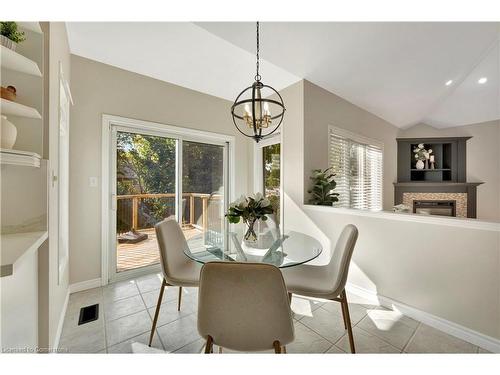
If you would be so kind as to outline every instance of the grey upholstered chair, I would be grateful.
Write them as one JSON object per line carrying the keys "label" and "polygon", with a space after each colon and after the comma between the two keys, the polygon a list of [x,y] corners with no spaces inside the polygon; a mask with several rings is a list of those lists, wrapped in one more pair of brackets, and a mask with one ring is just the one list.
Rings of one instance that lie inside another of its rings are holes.
{"label": "grey upholstered chair", "polygon": [[214,344],[226,348],[239,351],[257,351],[274,349],[276,353],[281,353],[282,346],[286,352],[285,346],[294,340],[294,326],[286,288],[282,275],[279,269],[271,265],[260,263],[215,262],[205,263],[201,271],[198,307],[198,333],[207,340],[205,349],[205,353],[212,353]]}
{"label": "grey upholstered chair", "polygon": [[151,346],[159,314],[164,291],[167,286],[179,286],[178,307],[179,311],[181,306],[182,287],[197,287],[199,283],[200,265],[187,257],[184,253],[184,249],[188,246],[180,225],[172,218],[168,218],[155,225],[155,229],[160,253],[160,262],[163,275],[163,279],[158,299],[150,335],[149,346]]}
{"label": "grey upholstered chair", "polygon": [[351,353],[355,353],[355,349],[351,323],[347,298],[345,290],[345,286],[347,279],[349,266],[352,255],[358,236],[358,230],[354,225],[349,224],[343,230],[337,242],[329,264],[322,266],[304,265],[288,268],[283,270],[283,274],[291,300],[291,293],[317,298],[326,299],[336,301],[341,303],[344,325],[348,332]]}

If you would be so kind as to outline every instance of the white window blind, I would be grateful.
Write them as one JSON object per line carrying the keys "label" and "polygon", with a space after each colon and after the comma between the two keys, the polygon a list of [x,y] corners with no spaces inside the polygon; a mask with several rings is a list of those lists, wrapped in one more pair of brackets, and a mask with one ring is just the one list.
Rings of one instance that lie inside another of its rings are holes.
{"label": "white window blind", "polygon": [[329,132],[330,152],[330,165],[336,175],[335,180],[337,184],[335,192],[339,193],[339,201],[333,206],[357,209],[374,210],[382,210],[382,199],[383,147],[378,141],[368,139],[335,127],[330,127]]}

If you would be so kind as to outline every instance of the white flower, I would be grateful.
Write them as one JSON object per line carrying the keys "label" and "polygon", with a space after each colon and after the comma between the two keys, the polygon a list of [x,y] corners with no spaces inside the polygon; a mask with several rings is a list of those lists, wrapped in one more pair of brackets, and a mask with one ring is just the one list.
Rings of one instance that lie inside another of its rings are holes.
{"label": "white flower", "polygon": [[243,195],[241,195],[238,199],[231,204],[231,206],[235,207],[236,206],[240,206],[244,208],[248,206],[247,200],[245,196]]}
{"label": "white flower", "polygon": [[412,151],[415,153],[417,153],[419,151],[418,148],[416,148]]}
{"label": "white flower", "polygon": [[429,159],[429,153],[428,152],[424,152],[424,155],[426,159]]}
{"label": "white flower", "polygon": [[258,192],[256,193],[251,197],[257,202],[258,202],[262,200],[264,198],[262,193]]}
{"label": "white flower", "polygon": [[428,152],[430,154],[433,152],[432,149],[429,149]]}
{"label": "white flower", "polygon": [[424,144],[420,143],[422,144],[418,144],[418,148],[421,149],[425,148],[424,147]]}
{"label": "white flower", "polygon": [[415,158],[418,159],[418,156],[419,155],[415,154]]}

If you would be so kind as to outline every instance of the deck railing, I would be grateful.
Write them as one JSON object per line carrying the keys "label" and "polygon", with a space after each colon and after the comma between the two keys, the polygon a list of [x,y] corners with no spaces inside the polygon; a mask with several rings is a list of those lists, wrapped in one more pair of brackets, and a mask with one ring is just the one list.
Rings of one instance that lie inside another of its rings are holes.
{"label": "deck railing", "polygon": [[[194,193],[182,193],[183,200],[189,201],[189,221],[183,221],[183,224],[189,224],[195,226],[197,226],[195,211],[195,200],[200,199],[202,203],[202,211],[201,215],[202,223],[201,228],[205,233],[209,228],[210,214],[209,203],[215,201],[218,203],[222,202],[223,195],[217,194]],[[139,208],[142,199],[175,199],[175,193],[146,193],[144,194],[139,194],[117,195],[117,202],[122,200],[131,200],[131,228],[135,229],[139,229]],[[185,207],[182,207],[183,215],[185,214]]]}

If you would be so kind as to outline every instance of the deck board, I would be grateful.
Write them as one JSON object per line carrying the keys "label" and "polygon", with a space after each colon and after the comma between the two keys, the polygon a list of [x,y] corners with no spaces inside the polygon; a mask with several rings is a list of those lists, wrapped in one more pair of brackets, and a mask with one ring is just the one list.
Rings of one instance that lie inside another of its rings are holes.
{"label": "deck board", "polygon": [[[153,227],[152,228],[139,230],[139,232],[148,234],[148,239],[135,244],[119,243],[117,242],[117,272],[121,272],[146,266],[153,265],[159,262],[159,254],[155,231]],[[184,234],[187,240],[198,234],[202,233],[202,231],[192,226],[187,225],[183,227]]]}

